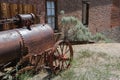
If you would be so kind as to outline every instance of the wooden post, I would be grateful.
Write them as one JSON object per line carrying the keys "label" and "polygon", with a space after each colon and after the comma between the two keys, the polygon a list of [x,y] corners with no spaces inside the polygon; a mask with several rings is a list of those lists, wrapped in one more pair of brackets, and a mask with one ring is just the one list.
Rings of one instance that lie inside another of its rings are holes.
{"label": "wooden post", "polygon": [[[2,19],[5,18],[11,17],[10,16],[9,12],[10,14],[9,9],[9,4],[7,3],[0,3],[1,9],[1,17]],[[3,30],[8,30],[9,29],[9,25],[8,24],[4,24],[6,25],[3,25]]]}
{"label": "wooden post", "polygon": [[[10,4],[10,16],[12,17],[18,14],[18,8],[17,4]],[[16,25],[15,25],[11,23],[10,25],[10,29],[16,28]]]}

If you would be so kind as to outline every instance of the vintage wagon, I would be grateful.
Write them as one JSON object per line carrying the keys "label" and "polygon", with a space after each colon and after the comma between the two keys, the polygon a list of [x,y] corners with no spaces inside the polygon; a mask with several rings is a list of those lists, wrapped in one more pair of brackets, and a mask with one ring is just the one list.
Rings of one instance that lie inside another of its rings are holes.
{"label": "vintage wagon", "polygon": [[18,69],[17,73],[21,73],[28,70],[32,70],[36,71],[42,68],[47,68],[51,70],[54,73],[61,71],[70,67],[72,59],[73,59],[73,51],[72,47],[68,41],[64,40],[55,40],[55,35],[53,31],[49,25],[45,24],[33,24],[34,18],[35,17],[34,14],[19,14],[13,18],[9,19],[1,20],[0,23],[3,24],[11,22],[17,24],[19,27],[22,26],[22,28],[18,28],[10,30],[2,31],[0,33],[0,70],[2,70],[4,68],[9,66],[14,63],[16,66],[14,67]]}

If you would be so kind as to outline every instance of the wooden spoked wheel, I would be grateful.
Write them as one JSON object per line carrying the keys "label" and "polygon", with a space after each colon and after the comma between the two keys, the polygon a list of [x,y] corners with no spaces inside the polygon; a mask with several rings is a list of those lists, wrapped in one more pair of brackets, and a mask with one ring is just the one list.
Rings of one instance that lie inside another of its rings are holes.
{"label": "wooden spoked wheel", "polygon": [[52,55],[53,59],[52,60],[52,68],[55,73],[57,73],[66,69],[70,67],[72,59],[73,59],[73,51],[72,47],[68,41],[65,41],[62,40],[58,41],[55,45],[55,50],[53,54]]}

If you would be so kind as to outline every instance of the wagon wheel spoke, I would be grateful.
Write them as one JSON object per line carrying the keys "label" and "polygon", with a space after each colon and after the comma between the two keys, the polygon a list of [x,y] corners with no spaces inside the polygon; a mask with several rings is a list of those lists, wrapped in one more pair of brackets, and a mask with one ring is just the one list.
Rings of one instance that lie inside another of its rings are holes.
{"label": "wagon wheel spoke", "polygon": [[62,60],[62,64],[61,69],[64,69],[64,62]]}
{"label": "wagon wheel spoke", "polygon": [[56,51],[57,54],[55,55],[60,56],[61,55],[59,50],[57,49],[56,48],[57,52]]}
{"label": "wagon wheel spoke", "polygon": [[[52,64],[53,63],[52,65],[56,67],[55,68],[57,68],[58,71],[59,68],[59,71],[65,70],[65,69],[69,68],[69,67],[71,63],[71,61],[73,57],[73,50],[71,45],[67,42],[62,41],[60,42],[59,42],[53,55],[54,57]],[[55,69],[54,72],[57,72],[55,70],[57,70]]]}
{"label": "wagon wheel spoke", "polygon": [[61,51],[62,55],[63,54],[64,48],[64,43],[61,43],[60,47]]}
{"label": "wagon wheel spoke", "polygon": [[66,53],[70,51],[69,49],[65,51],[64,54],[68,54]]}
{"label": "wagon wheel spoke", "polygon": [[67,61],[66,63],[65,61],[66,67],[68,65]]}

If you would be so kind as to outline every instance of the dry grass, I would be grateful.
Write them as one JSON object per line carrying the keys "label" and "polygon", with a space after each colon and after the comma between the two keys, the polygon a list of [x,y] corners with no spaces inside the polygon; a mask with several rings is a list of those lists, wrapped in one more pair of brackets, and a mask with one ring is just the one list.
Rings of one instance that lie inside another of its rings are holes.
{"label": "dry grass", "polygon": [[92,52],[88,50],[84,50],[86,51],[82,51],[77,54],[79,55],[73,62],[73,63],[72,67],[68,70],[60,74],[59,78],[55,79],[55,78],[52,80],[120,80],[120,56],[109,56],[108,54],[102,53],[98,53]]}

